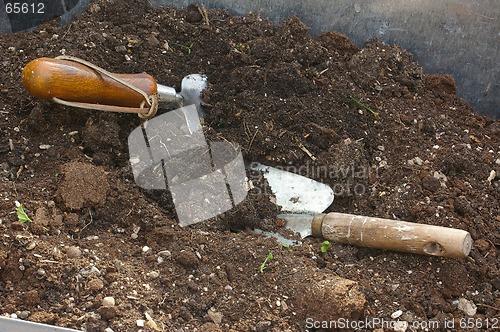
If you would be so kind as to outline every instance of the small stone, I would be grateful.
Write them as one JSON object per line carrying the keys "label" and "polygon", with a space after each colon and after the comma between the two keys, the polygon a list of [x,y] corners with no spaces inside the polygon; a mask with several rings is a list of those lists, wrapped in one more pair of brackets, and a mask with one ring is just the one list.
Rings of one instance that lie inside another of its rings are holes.
{"label": "small stone", "polygon": [[458,303],[457,308],[469,316],[473,316],[475,315],[477,311],[477,307],[473,302],[468,300],[464,298],[460,298],[458,301]]}
{"label": "small stone", "polygon": [[491,170],[489,175],[487,179],[487,180],[489,183],[490,185],[491,183],[496,177],[496,172],[495,170]]}
{"label": "small stone", "polygon": [[111,306],[115,306],[115,299],[112,297],[104,297],[102,301],[102,306],[108,307]]}
{"label": "small stone", "polygon": [[106,332],[114,332],[114,330],[108,327],[103,331]]}
{"label": "small stone", "polygon": [[87,288],[92,292],[96,292],[101,290],[104,288],[104,284],[102,280],[98,278],[94,278],[96,279],[91,279],[87,284]]}
{"label": "small stone", "polygon": [[146,246],[145,245],[142,249],[142,250],[143,253],[147,253],[150,249],[150,247]]}
{"label": "small stone", "polygon": [[82,256],[82,252],[81,251],[78,247],[74,246],[71,246],[65,249],[67,250],[65,251],[68,258],[72,259],[81,257]]}
{"label": "small stone", "polygon": [[95,3],[89,6],[91,14],[92,13],[96,13],[100,11],[101,10],[101,6],[100,8],[99,4]]}
{"label": "small stone", "polygon": [[394,321],[394,326],[393,328],[395,332],[405,332],[407,330],[408,326],[408,322],[406,321],[396,321],[395,323]]}
{"label": "small stone", "polygon": [[207,313],[209,317],[215,324],[220,325],[222,321],[222,317],[223,317],[222,313],[216,311],[212,309],[209,309],[207,312]]}
{"label": "small stone", "polygon": [[26,248],[28,251],[33,250],[36,246],[36,242],[33,241],[29,243],[28,244],[26,247]]}
{"label": "small stone", "polygon": [[385,147],[383,145],[379,145],[378,147],[377,145],[377,149],[380,151],[385,151]]}
{"label": "small stone", "polygon": [[403,313],[403,311],[402,310],[398,310],[396,311],[391,314],[391,318],[396,319],[400,317]]}
{"label": "small stone", "polygon": [[170,258],[172,254],[171,253],[169,250],[163,250],[159,252],[158,251],[158,255],[165,258]]}
{"label": "small stone", "polygon": [[160,44],[160,42],[155,35],[149,35],[146,39],[151,46],[159,46]]}
{"label": "small stone", "polygon": [[418,157],[415,157],[412,159],[413,163],[419,166],[423,165],[423,161],[420,157],[416,156]]}
{"label": "small stone", "polygon": [[150,271],[152,272],[148,272],[147,275],[149,277],[153,279],[155,279],[159,277],[160,275],[160,273],[156,271]]}
{"label": "small stone", "polygon": [[27,319],[29,316],[30,312],[25,310],[24,311],[20,311],[18,315],[19,318],[22,319]]}
{"label": "small stone", "polygon": [[45,144],[41,144],[39,147],[40,150],[47,150],[51,148],[53,146],[51,145]]}
{"label": "small stone", "polygon": [[136,321],[136,325],[139,327],[144,327],[145,325],[145,320],[141,319],[140,319]]}
{"label": "small stone", "polygon": [[448,181],[447,176],[443,173],[439,171],[435,171],[433,174],[434,177],[440,181],[441,185],[441,186],[446,187],[446,182]]}
{"label": "small stone", "polygon": [[119,53],[126,53],[127,51],[127,50],[126,46],[122,45],[117,46],[115,47],[115,51]]}

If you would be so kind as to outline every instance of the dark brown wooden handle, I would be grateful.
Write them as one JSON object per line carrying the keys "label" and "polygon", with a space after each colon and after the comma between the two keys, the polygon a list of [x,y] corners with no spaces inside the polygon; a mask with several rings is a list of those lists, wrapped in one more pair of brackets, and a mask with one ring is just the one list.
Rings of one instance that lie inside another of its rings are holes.
{"label": "dark brown wooden handle", "polygon": [[314,237],[322,237],[327,240],[341,243],[350,244],[373,248],[444,257],[463,258],[468,256],[472,246],[472,238],[467,231],[451,228],[386,219],[339,213],[330,213],[328,214],[319,214],[314,217],[312,228]]}
{"label": "dark brown wooden handle", "polygon": [[[28,63],[23,70],[23,84],[28,92],[38,98],[50,100],[54,97],[67,101],[128,107],[138,107],[144,100],[143,96],[118,82],[82,64],[68,60],[49,58],[38,58]],[[112,74],[145,92],[148,96],[157,92],[157,83],[153,77],[145,73],[139,74]]]}

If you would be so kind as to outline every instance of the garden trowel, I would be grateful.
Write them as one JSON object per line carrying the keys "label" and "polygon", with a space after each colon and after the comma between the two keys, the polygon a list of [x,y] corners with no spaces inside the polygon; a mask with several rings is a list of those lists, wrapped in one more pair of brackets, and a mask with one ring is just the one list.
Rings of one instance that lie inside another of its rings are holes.
{"label": "garden trowel", "polygon": [[29,93],[38,98],[53,101],[68,106],[92,109],[130,113],[138,113],[141,118],[149,119],[156,114],[157,109],[170,105],[178,107],[195,104],[200,116],[204,115],[200,105],[201,93],[207,86],[207,80],[206,76],[198,74],[189,75],[183,78],[180,93],[171,87],[158,84],[154,78],[146,73],[130,74],[118,74],[109,72],[85,60],[70,56],[60,56],[56,58],[38,58],[31,61],[24,67],[22,77],[24,86]]}
{"label": "garden trowel", "polygon": [[325,214],[321,213],[330,206],[334,198],[333,190],[327,185],[297,174],[291,173],[280,169],[253,163],[251,168],[262,172],[270,187],[277,203],[281,208],[282,214],[277,216],[286,220],[285,227],[299,234],[303,238],[312,236],[335,242],[373,248],[418,254],[458,258],[467,257],[472,247],[472,240],[470,234],[464,230],[402,221],[333,212]]}

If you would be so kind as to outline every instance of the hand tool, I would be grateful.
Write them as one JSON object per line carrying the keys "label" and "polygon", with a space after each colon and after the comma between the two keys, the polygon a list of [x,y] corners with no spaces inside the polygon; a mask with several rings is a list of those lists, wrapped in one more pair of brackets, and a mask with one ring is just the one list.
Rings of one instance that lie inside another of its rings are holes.
{"label": "hand tool", "polygon": [[141,118],[150,118],[154,116],[158,107],[162,108],[172,104],[179,107],[195,104],[200,116],[204,115],[200,107],[201,92],[207,87],[207,79],[205,75],[194,74],[184,77],[181,84],[181,90],[178,94],[174,88],[158,84],[152,76],[145,73],[133,74],[119,74],[111,73],[87,61],[70,56],[61,56],[56,58],[38,58],[30,62],[24,67],[22,77],[23,83],[27,91],[34,96],[41,99],[50,100],[64,105],[83,108],[132,113],[138,113]]}
{"label": "hand tool", "polygon": [[472,246],[472,238],[467,231],[452,228],[394,220],[333,212],[325,214],[321,213],[330,206],[333,201],[333,191],[329,186],[294,173],[256,163],[252,163],[251,169],[262,171],[276,199],[276,204],[280,206],[282,213],[278,217],[286,220],[286,227],[299,234],[304,238],[311,235],[331,241],[336,242],[373,248],[418,254],[456,258],[463,258],[468,256]]}

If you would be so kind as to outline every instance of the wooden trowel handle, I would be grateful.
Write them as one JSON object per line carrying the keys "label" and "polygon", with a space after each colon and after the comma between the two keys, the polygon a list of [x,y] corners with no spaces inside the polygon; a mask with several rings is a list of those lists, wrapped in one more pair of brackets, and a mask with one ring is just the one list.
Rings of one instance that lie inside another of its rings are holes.
{"label": "wooden trowel handle", "polygon": [[[38,98],[49,100],[55,97],[65,101],[128,107],[138,107],[144,100],[143,96],[118,82],[82,64],[73,61],[51,58],[38,58],[28,63],[23,70],[23,83],[28,92]],[[113,74],[117,77],[145,92],[148,96],[157,92],[157,84],[153,77],[145,73],[139,74]]]}
{"label": "wooden trowel handle", "polygon": [[322,237],[327,240],[341,243],[350,244],[373,248],[420,254],[458,258],[467,257],[472,247],[472,240],[470,234],[463,230],[444,227],[393,220],[339,213],[317,214],[313,220],[312,231],[314,237]]}

